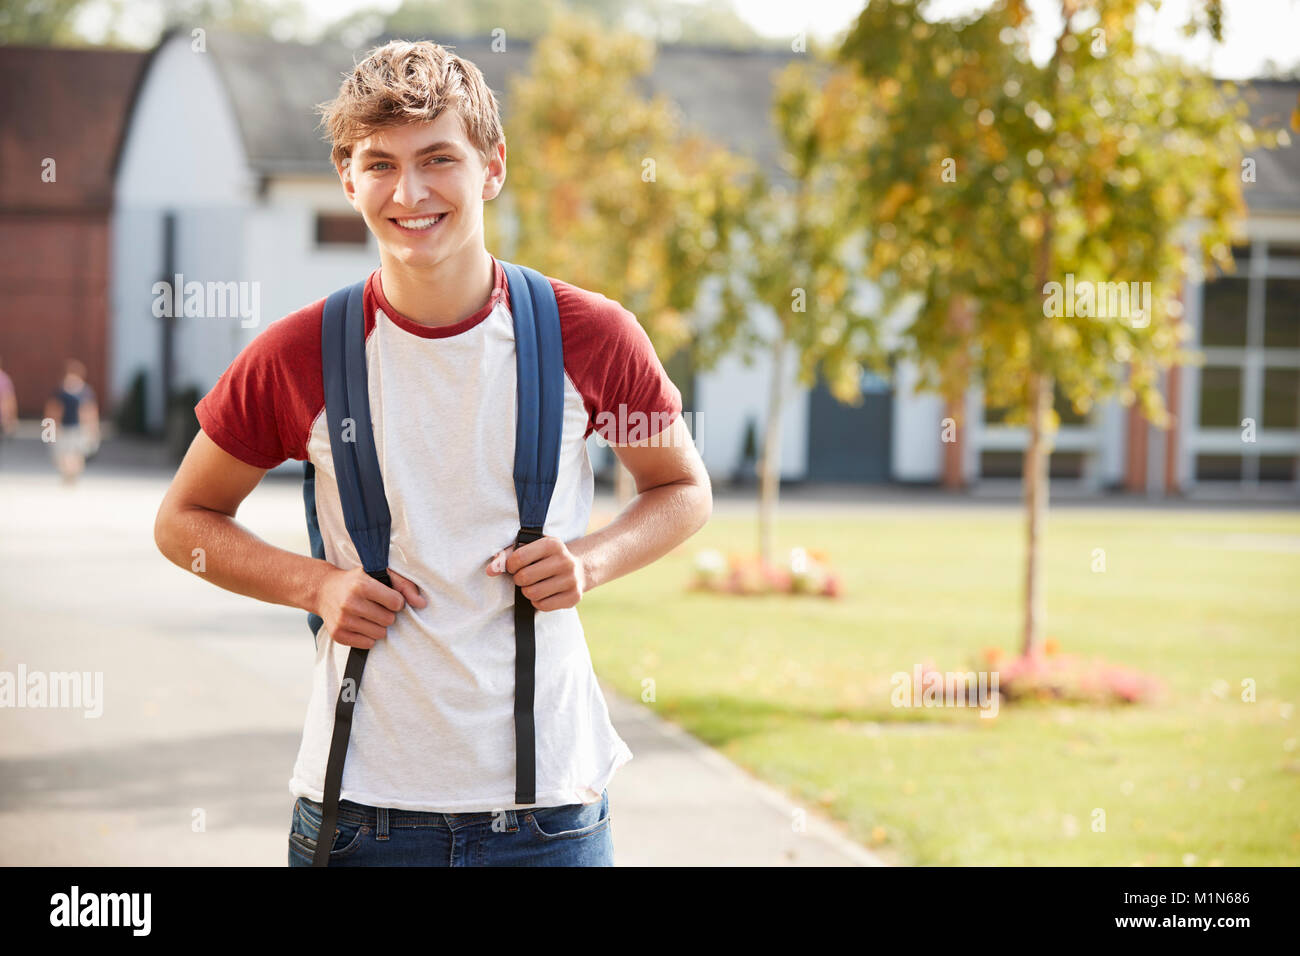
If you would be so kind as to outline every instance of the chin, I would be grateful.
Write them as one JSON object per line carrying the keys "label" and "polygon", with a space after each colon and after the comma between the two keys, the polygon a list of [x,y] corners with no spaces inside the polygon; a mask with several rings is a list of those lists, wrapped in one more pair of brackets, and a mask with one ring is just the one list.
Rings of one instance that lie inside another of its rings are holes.
{"label": "chin", "polygon": [[409,267],[435,266],[447,257],[445,253],[405,246],[400,246],[391,250],[391,254],[399,261]]}

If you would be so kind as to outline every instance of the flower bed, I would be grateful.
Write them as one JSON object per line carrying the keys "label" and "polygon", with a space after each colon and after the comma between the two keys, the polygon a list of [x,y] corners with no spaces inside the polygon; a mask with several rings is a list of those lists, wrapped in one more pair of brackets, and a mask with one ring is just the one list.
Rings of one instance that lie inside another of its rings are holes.
{"label": "flower bed", "polygon": [[1151,702],[1165,687],[1159,679],[1135,669],[1108,662],[1097,656],[1087,658],[1073,654],[1062,654],[1056,641],[1048,638],[1042,651],[1031,655],[1007,655],[998,647],[984,648],[977,666],[998,673],[998,692],[1006,702],[1033,700],[1107,705]]}
{"label": "flower bed", "polygon": [[823,551],[793,548],[787,563],[780,565],[767,565],[756,556],[708,550],[697,552],[692,589],[739,595],[785,594],[836,597],[840,595],[840,578],[830,566],[828,556]]}

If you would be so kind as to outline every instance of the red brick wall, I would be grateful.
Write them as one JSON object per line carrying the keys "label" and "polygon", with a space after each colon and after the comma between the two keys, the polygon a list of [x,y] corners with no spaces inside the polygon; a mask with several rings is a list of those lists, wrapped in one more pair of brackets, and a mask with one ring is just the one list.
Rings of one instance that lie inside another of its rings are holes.
{"label": "red brick wall", "polygon": [[105,213],[19,212],[0,213],[0,292],[4,298],[0,324],[0,363],[15,384],[21,417],[40,417],[46,399],[59,383],[66,358],[77,358],[87,366],[87,378],[100,401],[101,416],[111,412],[108,390],[108,287],[109,223]]}

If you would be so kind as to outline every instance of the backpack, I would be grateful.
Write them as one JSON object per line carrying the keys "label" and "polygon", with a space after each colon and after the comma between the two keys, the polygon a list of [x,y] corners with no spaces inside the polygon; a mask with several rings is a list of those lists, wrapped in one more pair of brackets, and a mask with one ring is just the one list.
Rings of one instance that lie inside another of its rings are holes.
{"label": "backpack", "polygon": [[[330,444],[345,524],[367,574],[391,588],[388,566],[391,520],[376,454],[368,393],[362,280],[327,297],[322,322],[323,379]],[[516,548],[540,538],[557,476],[563,416],[563,354],[557,303],[550,282],[538,271],[502,261],[509,285],[517,358],[517,404],[514,476],[520,519]],[[535,802],[534,682],[535,656],[535,609],[516,584],[514,614],[516,638],[515,694],[516,804]],[[349,652],[336,710],[324,784],[322,817],[313,866],[327,866],[336,828],[339,796],[354,707],[369,650],[352,647]],[[303,494],[312,556],[326,559],[315,506],[314,466],[305,460]],[[324,623],[318,615],[309,613],[308,624],[315,637]],[[354,441],[341,440],[346,419],[354,420]]]}

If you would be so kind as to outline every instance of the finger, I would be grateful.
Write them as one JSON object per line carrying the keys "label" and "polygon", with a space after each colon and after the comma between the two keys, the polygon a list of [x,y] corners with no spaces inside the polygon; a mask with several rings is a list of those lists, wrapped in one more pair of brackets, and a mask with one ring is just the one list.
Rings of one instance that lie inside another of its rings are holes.
{"label": "finger", "polygon": [[572,586],[572,582],[561,576],[551,576],[526,586],[521,586],[521,590],[530,601],[538,602],[564,592]]}
{"label": "finger", "polygon": [[550,554],[553,540],[544,537],[516,548],[512,547],[506,563],[506,569],[507,573],[513,574],[522,568]]}
{"label": "finger", "polygon": [[399,590],[387,586],[372,578],[369,578],[362,591],[362,596],[367,600],[381,605],[395,613],[401,610],[405,603],[405,598]]}
{"label": "finger", "polygon": [[514,546],[512,545],[495,554],[488,562],[487,574],[490,576],[496,576],[505,572],[508,558],[514,552]]}
{"label": "finger", "polygon": [[341,631],[332,636],[334,641],[344,646],[355,647],[362,649],[372,649],[377,641],[352,631]]}
{"label": "finger", "polygon": [[550,555],[527,565],[513,575],[514,582],[521,587],[540,582],[564,574],[566,567],[564,559],[557,555]]}
{"label": "finger", "polygon": [[576,606],[576,592],[565,591],[538,601],[532,602],[536,611],[547,611],[565,609]]}
{"label": "finger", "polygon": [[419,608],[427,607],[427,600],[422,594],[418,585],[389,568],[390,579],[394,582],[395,589],[399,591],[408,602]]}
{"label": "finger", "polygon": [[346,619],[348,629],[374,639],[381,639],[386,636],[388,627],[392,626],[396,619],[395,615],[386,608],[376,604],[370,604],[368,608],[353,617]]}

